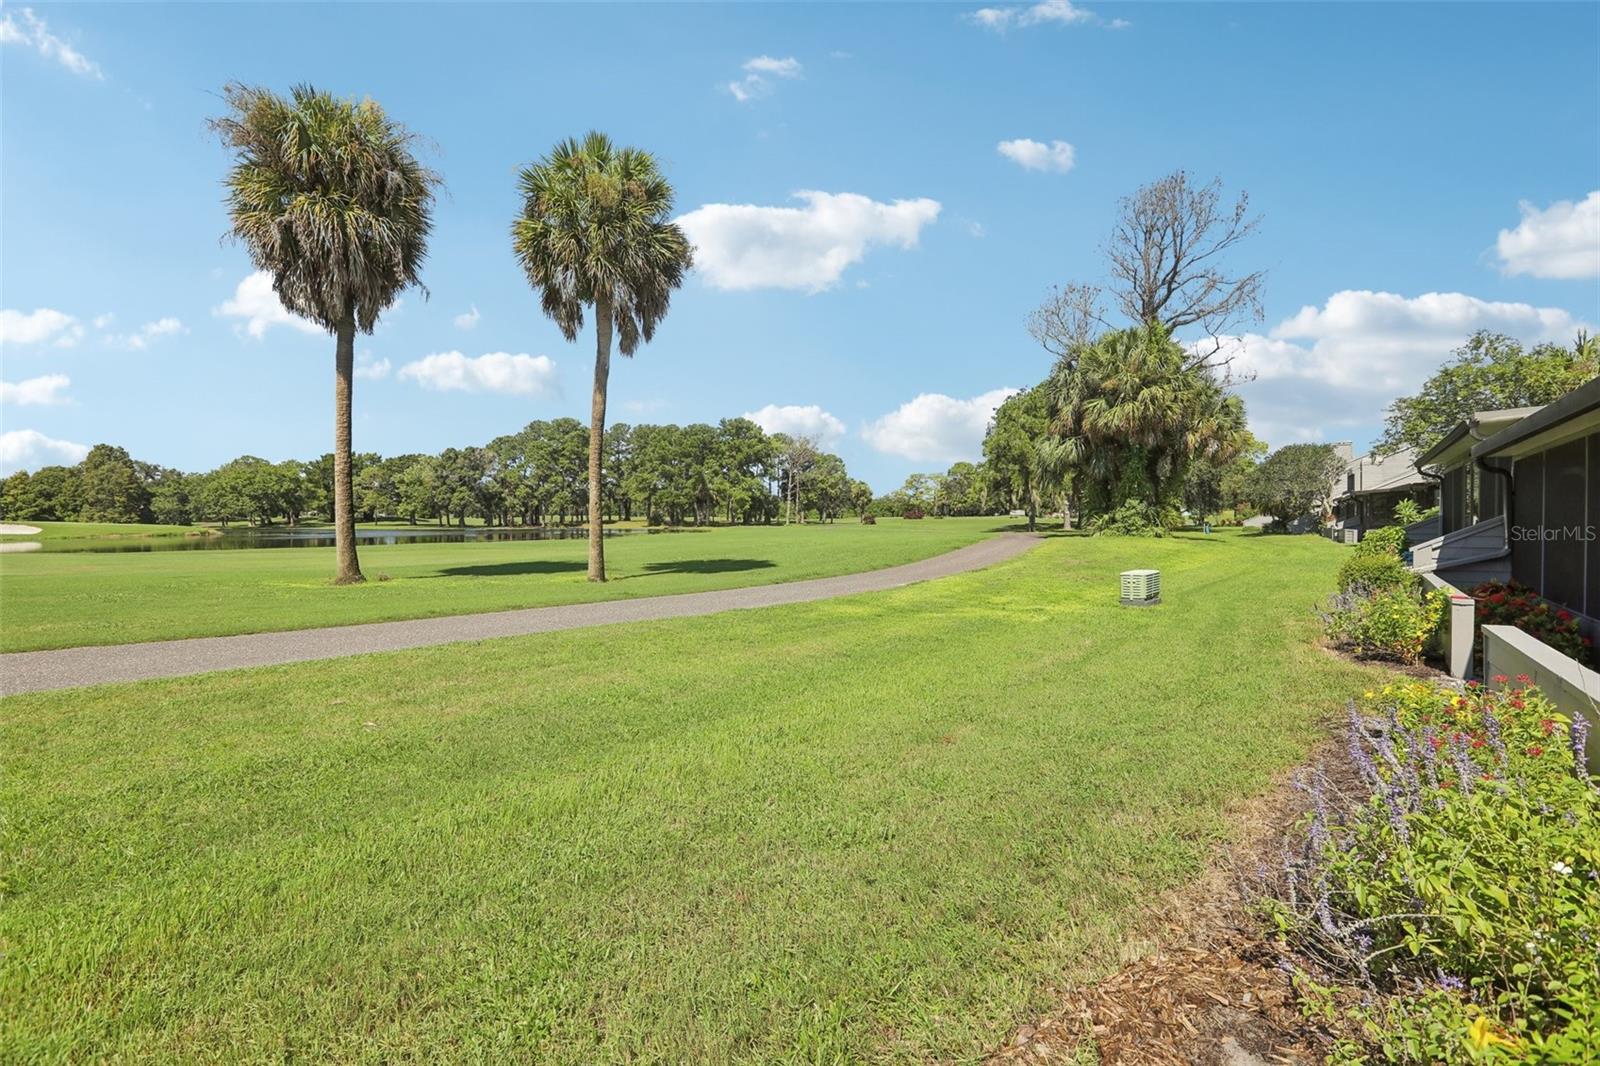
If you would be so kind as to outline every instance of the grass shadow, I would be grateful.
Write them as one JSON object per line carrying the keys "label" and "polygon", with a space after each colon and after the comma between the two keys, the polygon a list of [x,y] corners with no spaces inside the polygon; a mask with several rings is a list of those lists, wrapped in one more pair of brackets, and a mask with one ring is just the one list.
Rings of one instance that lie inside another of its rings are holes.
{"label": "grass shadow", "polygon": [[712,574],[747,571],[776,567],[776,563],[770,560],[753,559],[721,558],[649,563],[645,565],[643,573],[631,575],[618,580],[672,574]]}
{"label": "grass shadow", "polygon": [[427,577],[479,577],[533,575],[537,574],[548,575],[566,573],[586,572],[587,561],[538,560],[450,567],[442,569]]}

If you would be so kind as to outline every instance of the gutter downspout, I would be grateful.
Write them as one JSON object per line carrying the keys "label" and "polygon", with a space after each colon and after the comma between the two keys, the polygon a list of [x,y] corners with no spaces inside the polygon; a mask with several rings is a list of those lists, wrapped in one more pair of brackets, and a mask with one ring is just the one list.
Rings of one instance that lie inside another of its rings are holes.
{"label": "gutter downspout", "polygon": [[[1504,500],[1502,510],[1502,529],[1505,536],[1502,551],[1493,557],[1497,559],[1509,555],[1511,551],[1509,540],[1509,521],[1513,512],[1514,496],[1514,481],[1511,471],[1488,465],[1487,457],[1474,459],[1474,465],[1483,472],[1496,475],[1504,479]],[[1468,425],[1468,435],[1477,443],[1487,438],[1477,432],[1477,427],[1474,423]]]}

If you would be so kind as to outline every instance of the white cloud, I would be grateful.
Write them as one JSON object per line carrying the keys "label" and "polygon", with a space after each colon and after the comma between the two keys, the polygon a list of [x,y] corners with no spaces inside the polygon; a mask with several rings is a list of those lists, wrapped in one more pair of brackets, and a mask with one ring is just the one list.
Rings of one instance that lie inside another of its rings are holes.
{"label": "white cloud", "polygon": [[35,405],[53,405],[67,402],[63,391],[70,386],[70,377],[60,374],[51,374],[24,380],[16,383],[0,381],[0,402],[22,406]]}
{"label": "white cloud", "polygon": [[552,391],[557,387],[556,364],[547,356],[493,352],[472,359],[458,351],[431,354],[400,369],[397,376],[436,391],[457,391],[531,395]]}
{"label": "white cloud", "polygon": [[89,451],[88,446],[69,441],[53,439],[31,428],[0,433],[0,474],[7,474],[20,470],[32,470],[44,466],[58,464],[71,465],[81,461]]}
{"label": "white cloud", "polygon": [[781,405],[769,404],[753,412],[745,412],[743,417],[755,423],[768,433],[781,433],[793,436],[802,436],[814,439],[825,449],[833,448],[845,436],[846,426],[842,421],[818,405]]}
{"label": "white cloud", "polygon": [[1580,202],[1559,201],[1542,210],[1525,202],[1520,205],[1522,220],[1514,230],[1500,230],[1496,247],[1505,274],[1524,274],[1553,279],[1580,279],[1600,276],[1600,190],[1594,190]]}
{"label": "white cloud", "polygon": [[47,25],[31,8],[22,8],[19,13],[21,19],[13,17],[12,11],[0,12],[0,45],[16,44],[31,48],[43,57],[56,61],[74,74],[103,81],[104,75],[100,67],[59,37],[49,32]]}
{"label": "white cloud", "polygon": [[238,282],[234,296],[215,308],[215,314],[243,320],[241,329],[251,337],[261,339],[272,326],[285,325],[306,333],[325,333],[321,326],[286,309],[273,289],[271,275],[264,271],[256,271]]}
{"label": "white cloud", "polygon": [[835,285],[849,266],[860,261],[872,246],[889,244],[905,249],[915,248],[921,229],[936,220],[942,205],[927,198],[880,203],[860,194],[801,191],[795,195],[805,207],[770,207],[754,205],[707,204],[678,219],[696,248],[696,267],[713,287],[726,290],[781,288],[819,292]]}
{"label": "white cloud", "polygon": [[1067,25],[1106,25],[1114,29],[1126,28],[1129,24],[1125,20],[1115,19],[1108,23],[1092,11],[1065,0],[1043,0],[1030,6],[992,7],[981,8],[970,16],[977,25],[999,32],[1012,27],[1025,27],[1044,24]]}
{"label": "white cloud", "polygon": [[1047,143],[1025,138],[1003,141],[997,143],[997,152],[1026,169],[1064,173],[1072,170],[1075,164],[1075,148],[1069,143],[1058,139]]}
{"label": "white cloud", "polygon": [[370,352],[359,352],[356,357],[353,375],[356,379],[371,380],[382,380],[388,376],[392,368],[391,361],[387,358],[375,359]]}
{"label": "white cloud", "polygon": [[793,79],[801,76],[803,68],[801,63],[793,57],[778,58],[762,55],[746,61],[742,66],[747,73],[767,74],[786,79]]}
{"label": "white cloud", "polygon": [[105,329],[111,325],[115,320],[115,314],[108,312],[95,316],[92,320],[92,325],[97,329]]}
{"label": "white cloud", "polygon": [[791,80],[802,76],[803,68],[801,63],[793,57],[778,58],[766,55],[761,55],[745,61],[741,68],[746,72],[743,78],[726,83],[726,89],[737,101],[744,103],[769,95],[773,90],[773,78]]}
{"label": "white cloud", "polygon": [[458,329],[471,330],[477,325],[481,317],[480,313],[474,303],[469,311],[454,316],[453,323]]}
{"label": "white cloud", "polygon": [[983,438],[996,407],[1020,390],[1013,388],[999,388],[966,400],[935,393],[924,393],[862,428],[862,436],[876,450],[911,460],[946,463],[980,458]]}
{"label": "white cloud", "polygon": [[[1587,324],[1560,308],[1484,300],[1461,293],[1428,293],[1410,298],[1391,293],[1349,290],[1335,293],[1320,307],[1308,305],[1264,334],[1222,337],[1223,355],[1234,355],[1233,372],[1255,378],[1239,386],[1256,433],[1274,444],[1310,439],[1345,439],[1382,422],[1384,410],[1394,398],[1414,392],[1473,333],[1481,329],[1503,333],[1527,343],[1567,342]],[[1191,346],[1209,350],[1210,340]]]}
{"label": "white cloud", "polygon": [[[151,342],[159,337],[189,332],[179,319],[169,316],[145,324],[131,334],[110,336],[105,339],[112,344],[134,350],[145,350]],[[95,319],[97,323],[109,316],[99,316]]]}
{"label": "white cloud", "polygon": [[60,347],[70,347],[82,338],[84,330],[81,324],[72,316],[53,309],[40,308],[28,313],[13,309],[0,310],[0,344],[36,344],[48,341]]}

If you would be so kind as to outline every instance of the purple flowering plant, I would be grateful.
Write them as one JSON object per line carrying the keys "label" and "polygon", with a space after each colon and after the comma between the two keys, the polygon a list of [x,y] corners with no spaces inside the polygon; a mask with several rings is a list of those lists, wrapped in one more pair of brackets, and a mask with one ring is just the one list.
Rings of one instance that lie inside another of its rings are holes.
{"label": "purple flowering plant", "polygon": [[1394,683],[1351,704],[1344,751],[1347,766],[1307,775],[1300,784],[1310,797],[1303,848],[1285,859],[1268,906],[1297,967],[1296,982],[1308,1013],[1337,1037],[1335,1058],[1406,1062],[1565,1062],[1600,1053],[1600,787],[1585,771],[1582,754],[1587,720],[1559,712],[1536,688],[1504,678],[1501,691],[1472,685],[1462,691],[1425,682]]}

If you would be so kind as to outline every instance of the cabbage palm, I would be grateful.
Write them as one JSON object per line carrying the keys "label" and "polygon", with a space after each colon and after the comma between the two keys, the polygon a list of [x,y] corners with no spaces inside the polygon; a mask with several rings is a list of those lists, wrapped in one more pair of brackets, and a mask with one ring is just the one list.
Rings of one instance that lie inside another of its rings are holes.
{"label": "cabbage palm", "polygon": [[1243,438],[1244,416],[1241,400],[1225,392],[1207,368],[1196,366],[1158,323],[1108,333],[1091,344],[1081,344],[1059,362],[1047,383],[1052,415],[1051,434],[1063,442],[1065,463],[1078,471],[1095,492],[1094,509],[1106,509],[1136,495],[1158,509],[1168,506],[1193,460],[1204,457],[1224,462],[1232,457]]}
{"label": "cabbage palm", "polygon": [[363,581],[355,548],[351,448],[351,404],[355,332],[371,333],[380,315],[407,286],[420,285],[419,274],[425,255],[436,175],[418,163],[411,150],[415,137],[371,100],[343,100],[305,85],[293,87],[287,100],[269,90],[234,83],[223,90],[229,113],[210,124],[236,158],[226,180],[232,236],[245,246],[255,266],[271,275],[274,290],[287,310],[315,322],[336,336],[334,483],[334,512],[338,584]]}
{"label": "cabbage palm", "polygon": [[651,154],[634,148],[617,148],[605,135],[593,131],[581,140],[566,139],[538,162],[523,169],[518,178],[524,209],[512,226],[512,247],[532,286],[541,293],[542,308],[572,343],[583,327],[584,307],[592,307],[596,326],[596,352],[591,409],[588,481],[589,581],[604,581],[602,453],[613,328],[622,354],[631,357],[641,342],[650,340],[691,264],[691,250],[683,231],[670,220],[674,193]]}

